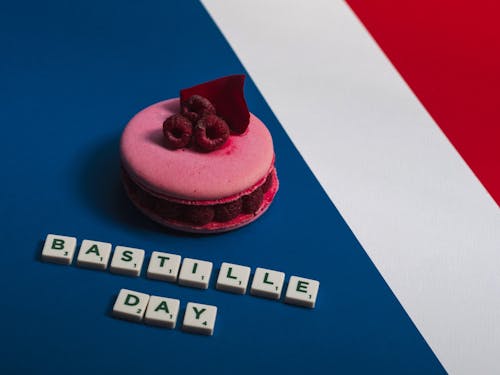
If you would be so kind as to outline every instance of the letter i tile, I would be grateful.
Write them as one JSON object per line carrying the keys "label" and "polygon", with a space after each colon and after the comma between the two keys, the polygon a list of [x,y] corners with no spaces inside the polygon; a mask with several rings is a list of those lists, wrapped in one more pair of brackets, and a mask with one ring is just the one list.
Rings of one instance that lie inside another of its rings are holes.
{"label": "letter i tile", "polygon": [[181,269],[179,275],[178,281],[180,285],[188,286],[203,289],[207,289],[208,287],[213,265],[211,262],[200,260],[188,258],[184,258]]}

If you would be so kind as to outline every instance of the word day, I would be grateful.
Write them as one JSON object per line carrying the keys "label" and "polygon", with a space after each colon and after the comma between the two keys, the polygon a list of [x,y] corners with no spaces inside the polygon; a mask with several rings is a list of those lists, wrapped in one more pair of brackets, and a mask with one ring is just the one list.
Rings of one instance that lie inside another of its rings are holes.
{"label": "word day", "polygon": [[[176,299],[150,295],[126,289],[121,289],[114,304],[112,312],[115,317],[136,322],[144,321],[144,323],[170,329],[174,329],[176,325],[180,305],[180,301]],[[213,335],[217,312],[217,307],[188,301],[183,319],[182,330],[186,332],[208,335]]]}
{"label": "word day", "polygon": [[[109,268],[112,273],[138,277],[140,275],[145,257],[145,250],[121,246],[116,246],[112,255],[112,244],[104,242],[94,241],[84,239],[81,244],[77,258],[77,266],[102,270],[107,270],[110,257],[111,261]],[[176,282],[181,285],[196,288],[207,289],[211,277],[213,266],[212,262],[189,258],[182,259],[180,255],[154,251],[151,255],[146,274],[148,278],[172,282]],[[222,262],[216,283],[217,290],[241,294],[246,293],[251,274],[251,268],[246,266]],[[277,300],[281,297],[285,276],[283,272],[261,268],[256,268],[250,288],[250,294],[256,296]],[[284,301],[286,303],[305,307],[314,308],[319,288],[319,281],[292,275],[289,279]],[[78,239],[72,237],[48,234],[42,252],[42,260],[50,262],[70,265],[72,263]]]}

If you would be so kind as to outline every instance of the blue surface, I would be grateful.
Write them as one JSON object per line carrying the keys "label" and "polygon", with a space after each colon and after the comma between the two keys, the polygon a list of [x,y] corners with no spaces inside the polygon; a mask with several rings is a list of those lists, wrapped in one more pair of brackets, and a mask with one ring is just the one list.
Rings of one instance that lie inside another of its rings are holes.
{"label": "blue surface", "polygon": [[[124,126],[133,114],[151,103],[176,96],[179,88],[245,70],[201,5],[195,2],[80,2],[3,2],[0,6],[0,104],[2,179],[0,188],[2,263],[1,334],[0,373],[84,374],[88,372],[134,374],[155,371],[166,373],[227,373],[254,374],[259,372],[304,373],[308,370],[344,373],[425,374],[445,372],[297,152],[251,80],[247,80],[246,95],[250,109],[268,125],[274,138],[281,189],[267,214],[251,225],[224,235],[192,236],[169,232],[141,216],[128,202],[120,186],[118,140]],[[40,248],[47,233],[75,236],[146,249],[147,256],[155,249],[215,262],[210,289],[203,291],[152,280],[39,262]],[[120,287],[180,299],[182,310],[188,301],[218,305],[219,311],[214,337],[205,337],[115,320],[108,313]],[[215,291],[213,283],[221,261],[269,268],[319,280],[321,285],[316,309],[308,310],[246,295],[241,296]]]}

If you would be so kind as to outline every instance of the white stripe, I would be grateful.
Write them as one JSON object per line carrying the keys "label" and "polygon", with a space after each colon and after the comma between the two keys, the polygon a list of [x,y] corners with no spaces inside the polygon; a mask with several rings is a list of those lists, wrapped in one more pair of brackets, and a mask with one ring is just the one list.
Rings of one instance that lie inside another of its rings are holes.
{"label": "white stripe", "polygon": [[500,362],[496,359],[500,346],[500,224],[498,207],[472,173],[345,3],[338,0],[312,1],[229,1],[203,0],[204,4],[237,54],[306,161],[414,322],[447,370],[457,374],[500,374]]}

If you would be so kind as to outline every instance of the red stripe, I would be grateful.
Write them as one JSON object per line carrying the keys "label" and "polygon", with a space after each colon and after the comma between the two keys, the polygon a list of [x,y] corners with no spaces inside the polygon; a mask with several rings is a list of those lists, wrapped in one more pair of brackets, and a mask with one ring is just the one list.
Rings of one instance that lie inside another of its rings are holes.
{"label": "red stripe", "polygon": [[500,1],[449,1],[421,0],[417,1],[381,0],[376,1],[348,0],[348,3],[445,134],[494,199],[500,206]]}

